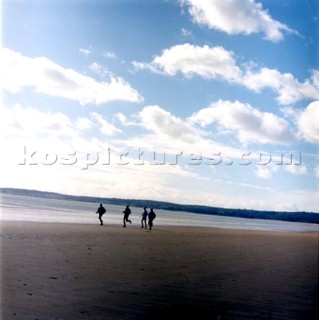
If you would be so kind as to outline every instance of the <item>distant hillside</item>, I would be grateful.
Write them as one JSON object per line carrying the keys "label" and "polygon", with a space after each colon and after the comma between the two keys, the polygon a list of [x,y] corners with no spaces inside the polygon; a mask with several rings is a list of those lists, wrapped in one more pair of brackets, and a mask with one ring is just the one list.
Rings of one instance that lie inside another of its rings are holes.
{"label": "distant hillside", "polygon": [[265,219],[287,221],[313,223],[319,224],[319,213],[309,212],[295,212],[265,211],[261,211],[246,209],[233,209],[196,205],[188,205],[178,204],[160,201],[148,200],[126,199],[79,196],[68,195],[56,193],[33,190],[6,188],[0,188],[0,193],[5,194],[19,195],[55,199],[90,202],[124,206],[129,203],[131,206],[140,207],[146,206],[164,210],[188,212],[211,215],[238,217],[240,218]]}

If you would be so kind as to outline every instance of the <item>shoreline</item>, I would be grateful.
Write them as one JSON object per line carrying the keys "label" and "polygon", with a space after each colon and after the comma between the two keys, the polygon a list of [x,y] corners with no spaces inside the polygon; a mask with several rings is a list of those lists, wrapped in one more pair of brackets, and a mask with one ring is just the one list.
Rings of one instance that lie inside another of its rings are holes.
{"label": "shoreline", "polygon": [[[19,196],[11,196],[1,205],[0,212],[0,221],[27,221],[57,223],[67,223],[94,224],[97,219],[95,213],[97,204],[60,200],[39,198],[39,202],[35,202],[33,197]],[[190,226],[207,227],[234,230],[259,230],[279,232],[319,232],[319,224],[307,222],[297,222],[281,220],[224,216],[203,214],[187,212],[168,211],[155,209],[158,214],[158,218],[154,221],[156,226]],[[103,218],[106,224],[119,225],[123,222],[123,207],[114,205],[105,205],[107,212]],[[131,216],[134,225],[139,223],[141,218],[140,214],[142,209],[133,207]]]}
{"label": "shoreline", "polygon": [[[185,232],[188,230],[191,232],[198,231],[202,231],[223,232],[253,233],[264,234],[280,234],[284,235],[289,234],[295,235],[302,234],[308,234],[319,235],[318,231],[310,230],[312,231],[304,230],[300,231],[290,230],[271,230],[239,229],[223,227],[207,226],[201,226],[181,225],[163,224],[157,225],[155,224],[150,232],[155,231],[159,232],[159,231],[163,232],[172,230]],[[5,227],[9,227],[9,228],[17,226],[21,227],[24,226],[28,227],[29,226],[40,226],[52,228],[56,228],[60,227],[65,228],[72,226],[76,228],[87,228],[88,230],[96,227],[98,229],[109,229],[113,231],[118,230],[122,230],[123,226],[120,224],[103,222],[105,223],[101,226],[98,222],[94,223],[72,222],[33,221],[13,220],[0,220],[0,235],[2,233],[1,231],[5,229]],[[127,224],[127,227],[125,229],[145,231],[149,232],[149,229],[142,229],[139,223],[137,223]]]}
{"label": "shoreline", "polygon": [[[311,233],[318,234],[319,230],[319,225],[311,223],[302,222],[292,222],[272,220],[270,221],[275,222],[281,222],[291,224],[301,224],[308,225],[312,227],[317,227],[318,225],[318,230],[293,230],[271,229],[255,229],[247,227],[245,228],[236,227],[232,227],[205,225],[170,224],[166,224],[161,222],[158,225],[155,220],[154,227],[155,229],[184,228],[190,228],[188,229],[198,228],[229,231],[248,232],[283,233],[283,234],[290,233],[294,234],[303,233]],[[97,221],[89,223],[90,222],[76,221],[55,221],[57,220],[49,221],[38,221],[17,219],[17,220],[12,219],[12,220],[7,219],[3,220],[1,218],[1,211],[0,213],[0,230],[1,228],[1,224],[40,224],[63,225],[77,225],[86,226],[89,228],[93,226],[99,226],[99,222]],[[122,229],[121,216],[119,219],[119,223],[108,223],[106,219],[104,221],[104,225],[99,227],[121,227]],[[128,228],[135,228],[140,229],[140,222],[133,221],[132,225],[128,225]],[[257,223],[260,220],[265,221],[261,219],[257,219]],[[245,219],[247,218],[237,218],[240,219]],[[267,222],[270,220],[264,220]],[[253,219],[248,219],[250,221]]]}
{"label": "shoreline", "polygon": [[[294,218],[293,222],[308,223],[319,223],[318,216],[319,212],[297,211],[285,211],[263,210],[259,210],[251,208],[223,208],[197,204],[181,204],[163,201],[151,200],[110,198],[71,195],[52,192],[33,190],[9,188],[0,188],[0,194],[16,196],[20,196],[32,198],[36,198],[49,201],[71,201],[85,203],[103,203],[107,205],[118,205],[123,206],[129,202],[130,206],[134,206],[142,209],[145,205],[162,210],[176,212],[183,212],[208,215],[213,215],[223,217],[227,217],[253,219],[263,219],[263,215],[281,215],[281,217],[286,216],[286,219],[278,219],[268,218],[268,220],[272,220],[290,222],[291,219],[287,219],[289,215],[290,218]],[[304,217],[307,216],[308,220],[301,219],[300,214]],[[224,214],[225,210],[229,213],[237,212],[235,214]],[[223,211],[222,215],[217,213]],[[295,216],[299,214],[299,218]],[[309,221],[309,219],[317,221]],[[239,211],[241,214],[237,215]],[[248,216],[246,212],[250,213]]]}
{"label": "shoreline", "polygon": [[287,232],[232,230],[207,227],[156,226],[150,231],[142,230],[136,226],[123,227],[115,225],[90,225],[57,223],[9,222],[1,221],[1,309],[3,319],[97,319],[166,319],[171,316],[180,319],[270,319],[315,319],[319,316],[318,303],[318,264],[319,234],[314,232]]}

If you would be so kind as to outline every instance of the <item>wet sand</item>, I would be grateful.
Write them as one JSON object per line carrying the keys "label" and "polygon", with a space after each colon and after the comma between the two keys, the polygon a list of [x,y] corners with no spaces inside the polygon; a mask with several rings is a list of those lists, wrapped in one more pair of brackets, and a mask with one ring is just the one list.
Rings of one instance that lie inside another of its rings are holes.
{"label": "wet sand", "polygon": [[225,230],[221,229],[184,227],[156,227],[151,231],[141,230],[138,225],[129,225],[126,229],[120,226],[96,225],[1,222],[1,319],[55,320],[102,319],[272,319],[319,319],[318,279],[319,233],[287,233]]}

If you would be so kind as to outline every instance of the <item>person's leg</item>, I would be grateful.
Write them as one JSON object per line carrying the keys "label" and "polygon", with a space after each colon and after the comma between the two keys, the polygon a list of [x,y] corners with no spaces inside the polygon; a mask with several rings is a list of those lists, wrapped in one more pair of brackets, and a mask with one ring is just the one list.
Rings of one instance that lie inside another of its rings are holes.
{"label": "person's leg", "polygon": [[125,223],[126,217],[124,215],[123,222],[123,227],[126,227],[126,221]]}
{"label": "person's leg", "polygon": [[103,225],[102,215],[99,215],[100,225]]}

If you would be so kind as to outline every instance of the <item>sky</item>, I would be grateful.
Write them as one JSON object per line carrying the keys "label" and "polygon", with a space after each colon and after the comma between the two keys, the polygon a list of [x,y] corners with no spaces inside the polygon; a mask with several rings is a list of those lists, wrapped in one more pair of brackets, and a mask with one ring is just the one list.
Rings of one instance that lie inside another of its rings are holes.
{"label": "sky", "polygon": [[319,156],[318,152],[319,134],[319,4],[313,0],[84,0],[1,0],[1,35],[0,68],[1,72],[0,135],[2,149],[0,167],[1,187],[24,188],[69,194],[130,199],[146,199],[221,207],[264,210],[303,211],[319,212]]}

